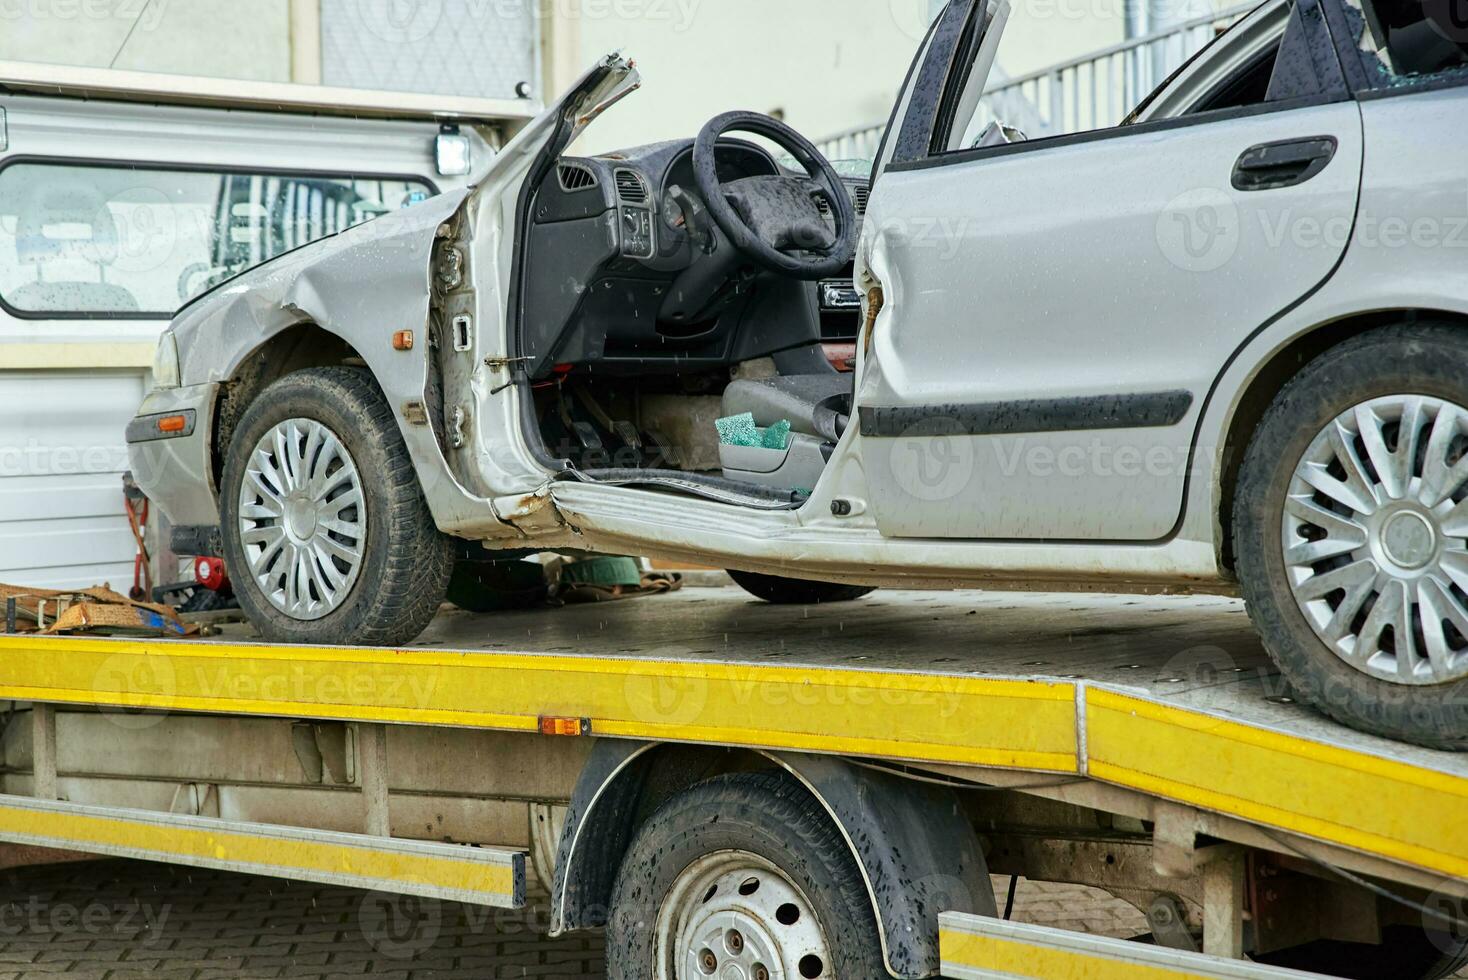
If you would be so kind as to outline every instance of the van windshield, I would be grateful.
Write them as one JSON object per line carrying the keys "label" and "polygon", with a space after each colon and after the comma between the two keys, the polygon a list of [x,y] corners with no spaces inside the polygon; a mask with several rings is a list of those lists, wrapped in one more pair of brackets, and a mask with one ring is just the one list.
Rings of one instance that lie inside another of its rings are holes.
{"label": "van windshield", "polygon": [[280,254],[431,196],[436,190],[422,180],[143,168],[25,161],[0,168],[0,301],[17,315],[46,318],[108,315],[170,318],[178,308],[212,287]]}

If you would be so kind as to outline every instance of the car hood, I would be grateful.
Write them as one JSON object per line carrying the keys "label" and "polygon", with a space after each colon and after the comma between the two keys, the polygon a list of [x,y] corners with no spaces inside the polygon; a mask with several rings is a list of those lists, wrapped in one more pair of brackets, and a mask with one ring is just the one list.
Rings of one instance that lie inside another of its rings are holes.
{"label": "car hood", "polygon": [[542,151],[553,138],[567,144],[613,104],[640,87],[640,77],[631,63],[616,53],[599,60],[558,102],[519,132],[476,178],[475,184],[382,216],[274,258],[220,285],[181,309],[170,326],[178,346],[182,384],[197,384],[227,380],[245,355],[287,325],[309,322],[345,337],[360,337],[370,325],[411,329],[426,322],[434,241],[441,225],[489,194],[506,194],[524,159]]}
{"label": "car hood", "polygon": [[[331,330],[330,324],[360,322],[359,316],[374,320],[408,299],[413,310],[426,306],[430,261],[437,228],[455,214],[472,191],[466,188],[446,193],[288,252],[237,276],[191,303],[177,314],[171,328],[179,347],[181,379],[185,385],[225,380],[239,359],[241,331],[255,325],[277,324],[283,314],[297,322],[314,322]],[[402,321],[411,326],[416,319]]]}

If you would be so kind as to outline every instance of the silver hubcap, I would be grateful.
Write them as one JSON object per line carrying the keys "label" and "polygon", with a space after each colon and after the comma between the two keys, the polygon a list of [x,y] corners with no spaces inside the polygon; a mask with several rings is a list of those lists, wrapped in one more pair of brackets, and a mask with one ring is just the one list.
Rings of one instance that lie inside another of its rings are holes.
{"label": "silver hubcap", "polygon": [[658,980],[792,980],[834,977],[827,939],[806,898],[784,873],[762,858],[740,850],[712,854],[694,863],[681,874],[659,911],[657,934]]}
{"label": "silver hubcap", "polygon": [[1319,637],[1347,663],[1370,675],[1399,684],[1438,684],[1468,677],[1468,410],[1440,399],[1406,395],[1374,399],[1345,412],[1318,435],[1295,470],[1284,512],[1282,540],[1286,565],[1296,600]]}
{"label": "silver hubcap", "polygon": [[360,477],[351,455],[332,432],[314,420],[293,419],[281,422],[264,435],[252,450],[239,494],[238,531],[251,576],[273,607],[296,620],[318,620],[341,606],[359,577],[367,535],[365,506]]}

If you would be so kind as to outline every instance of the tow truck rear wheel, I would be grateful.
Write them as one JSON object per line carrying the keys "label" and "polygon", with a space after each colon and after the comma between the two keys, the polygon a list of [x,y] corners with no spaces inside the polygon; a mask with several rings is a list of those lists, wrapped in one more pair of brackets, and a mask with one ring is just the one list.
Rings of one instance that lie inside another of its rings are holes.
{"label": "tow truck rear wheel", "polygon": [[391,409],[371,375],[357,368],[331,367],[300,371],[274,383],[246,410],[230,444],[221,486],[221,516],[225,558],[242,610],[265,639],[279,642],[399,647],[419,636],[443,601],[455,557],[451,542],[434,524]]}
{"label": "tow truck rear wheel", "polygon": [[608,980],[663,980],[734,977],[750,980],[837,980],[886,976],[876,921],[863,879],[847,844],[806,789],[782,775],[744,773],[716,777],[680,793],[663,805],[637,833],[618,873],[606,935]]}
{"label": "tow truck rear wheel", "polygon": [[783,605],[806,605],[854,601],[874,592],[874,588],[787,578],[733,570],[727,571],[735,583],[753,596],[769,603]]}

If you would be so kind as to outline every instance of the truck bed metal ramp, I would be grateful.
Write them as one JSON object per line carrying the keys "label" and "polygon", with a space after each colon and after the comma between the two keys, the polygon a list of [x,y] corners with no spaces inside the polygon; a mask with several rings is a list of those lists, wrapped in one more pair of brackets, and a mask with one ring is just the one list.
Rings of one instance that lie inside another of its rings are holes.
{"label": "truck bed metal ramp", "polygon": [[1006,921],[948,913],[940,917],[944,977],[954,980],[1326,980],[1318,975],[1131,942]]}
{"label": "truck bed metal ramp", "polygon": [[497,907],[520,908],[525,902],[525,855],[513,851],[392,839],[126,809],[107,808],[0,795],[0,841],[112,856],[228,870]]}
{"label": "truck bed metal ramp", "polygon": [[[854,770],[912,777],[1008,806],[990,827],[974,801],[975,832],[992,837],[989,872],[1105,886],[1105,875],[1056,865],[1065,854],[1136,870],[1137,888],[1171,895],[1201,914],[1201,950],[1226,957],[1245,954],[1247,885],[1261,874],[1316,875],[1323,887],[1362,876],[1422,895],[1468,899],[1468,758],[1358,734],[1295,702],[1264,653],[1239,603],[1219,598],[879,592],[858,603],[809,608],[765,606],[732,589],[692,589],[643,601],[476,615],[447,610],[410,649],[293,647],[260,642],[242,625],[205,640],[0,636],[0,698],[32,716],[7,737],[0,840],[217,867],[514,907],[542,894],[561,867],[557,844],[592,760],[620,747],[652,756],[786,760],[810,754],[831,755]],[[1089,946],[1071,934],[1044,935],[951,919],[927,955],[952,963],[951,976],[1288,977],[1280,971],[1177,957],[1137,944]],[[1105,815],[1111,822],[1049,840],[1055,806]],[[1014,947],[1043,939],[1055,972],[1005,971]],[[190,784],[215,787],[185,812],[226,818],[172,815],[169,795]],[[256,748],[247,765],[227,745],[233,731]],[[304,761],[298,735],[317,752]]]}
{"label": "truck bed metal ramp", "polygon": [[1455,879],[1468,879],[1468,759],[1360,735],[1292,702],[1235,601],[1212,598],[1057,597],[988,593],[880,593],[861,603],[813,611],[755,605],[735,590],[693,590],[648,601],[484,617],[447,613],[412,650],[297,648],[221,639],[201,642],[0,637],[0,698],[51,703],[536,732],[545,718],[583,719],[592,735],[820,752],[887,760],[1076,775]]}

